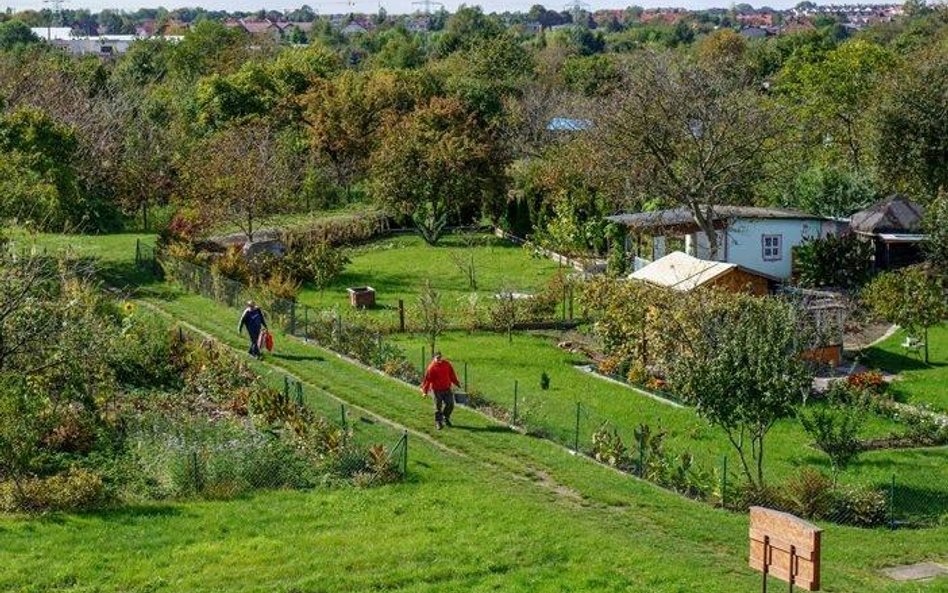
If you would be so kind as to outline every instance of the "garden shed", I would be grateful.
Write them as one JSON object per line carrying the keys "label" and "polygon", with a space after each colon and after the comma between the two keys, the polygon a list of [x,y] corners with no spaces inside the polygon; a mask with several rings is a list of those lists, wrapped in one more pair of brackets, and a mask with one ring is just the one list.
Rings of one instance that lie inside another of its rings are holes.
{"label": "garden shed", "polygon": [[745,292],[757,295],[767,295],[771,290],[771,286],[777,281],[759,273],[743,268],[737,264],[699,259],[679,251],[675,251],[641,268],[629,275],[630,279],[643,281],[655,285],[685,292],[704,286],[712,286],[735,292]]}
{"label": "garden shed", "polygon": [[894,269],[921,262],[921,243],[925,237],[922,231],[922,220],[925,212],[922,206],[903,196],[894,195],[852,215],[849,226],[853,232],[868,241],[872,241],[875,247],[874,266],[878,269]]}

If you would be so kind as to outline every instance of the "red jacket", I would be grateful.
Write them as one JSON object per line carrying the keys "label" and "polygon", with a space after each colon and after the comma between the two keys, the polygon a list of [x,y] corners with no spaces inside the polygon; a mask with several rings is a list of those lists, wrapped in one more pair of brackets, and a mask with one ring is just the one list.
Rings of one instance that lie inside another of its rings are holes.
{"label": "red jacket", "polygon": [[430,390],[438,392],[450,391],[452,383],[460,388],[460,384],[452,365],[446,360],[443,359],[439,361],[433,361],[426,370],[424,380],[421,386],[422,391],[426,393]]}

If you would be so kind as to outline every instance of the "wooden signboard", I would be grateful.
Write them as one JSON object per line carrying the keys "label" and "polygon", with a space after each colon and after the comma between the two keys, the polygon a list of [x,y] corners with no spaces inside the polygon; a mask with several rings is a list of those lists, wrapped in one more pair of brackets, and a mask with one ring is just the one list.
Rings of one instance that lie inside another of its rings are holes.
{"label": "wooden signboard", "polygon": [[766,593],[767,574],[790,583],[790,591],[795,584],[806,591],[816,591],[820,589],[820,559],[821,529],[816,526],[790,514],[762,507],[750,507],[750,567],[763,572],[763,591]]}

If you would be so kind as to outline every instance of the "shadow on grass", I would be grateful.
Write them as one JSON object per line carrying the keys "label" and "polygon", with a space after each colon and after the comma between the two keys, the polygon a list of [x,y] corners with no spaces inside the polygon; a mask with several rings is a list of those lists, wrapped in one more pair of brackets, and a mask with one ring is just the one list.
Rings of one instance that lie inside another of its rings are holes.
{"label": "shadow on grass", "polygon": [[905,371],[913,371],[946,366],[948,363],[940,362],[931,362],[927,364],[922,359],[903,354],[874,347],[869,350],[865,353],[864,363],[870,367],[880,368],[893,373],[901,373]]}
{"label": "shadow on grass", "polygon": [[512,432],[512,429],[506,426],[497,425],[477,426],[471,426],[456,424],[451,428],[471,432],[501,433],[507,433]]}
{"label": "shadow on grass", "polygon": [[272,354],[273,358],[290,361],[315,361],[322,362],[326,360],[323,356],[306,356],[302,355],[280,354]]}

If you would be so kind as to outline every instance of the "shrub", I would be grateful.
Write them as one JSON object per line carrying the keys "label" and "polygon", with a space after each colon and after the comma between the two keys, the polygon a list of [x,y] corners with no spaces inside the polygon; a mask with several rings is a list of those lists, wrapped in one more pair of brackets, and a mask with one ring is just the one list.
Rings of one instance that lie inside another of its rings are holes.
{"label": "shrub", "polygon": [[838,236],[832,234],[826,237],[808,240],[794,250],[795,261],[800,285],[810,288],[830,287],[851,290],[859,288],[869,281],[872,271],[871,260],[873,253],[873,243],[859,239],[855,234]]}
{"label": "shrub", "polygon": [[541,390],[547,390],[550,388],[550,384],[551,380],[549,374],[543,371],[540,377],[540,386]]}
{"label": "shrub", "polygon": [[852,374],[847,377],[846,382],[851,388],[877,395],[880,395],[886,391],[888,384],[885,380],[884,376],[880,371],[874,370],[870,370]]}
{"label": "shrub", "polygon": [[592,434],[592,455],[596,460],[621,469],[630,469],[633,465],[627,449],[616,429],[610,430],[604,423]]}
{"label": "shrub", "polygon": [[785,488],[786,494],[786,500],[791,508],[793,513],[808,519],[820,519],[825,517],[834,504],[833,480],[821,472],[812,468],[804,467],[796,476],[788,481]]}
{"label": "shrub", "polygon": [[42,478],[29,478],[17,484],[11,481],[0,483],[0,510],[11,512],[15,511],[34,512],[67,511],[80,511],[93,509],[103,504],[105,500],[105,488],[101,475],[90,470],[78,468],[70,468],[64,473]]}
{"label": "shrub", "polygon": [[833,468],[834,477],[856,459],[863,449],[859,434],[864,423],[864,416],[861,410],[850,407],[845,409],[841,408],[817,407],[811,410],[803,412],[800,417],[801,423],[808,435],[813,438],[817,447],[828,455]]}
{"label": "shrub", "polygon": [[834,520],[838,522],[861,527],[874,527],[886,524],[888,512],[887,500],[884,493],[875,489],[859,487],[846,487],[837,490],[830,516]]}

